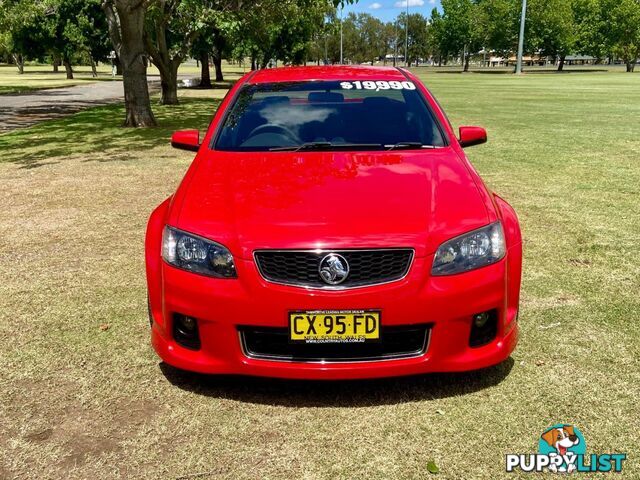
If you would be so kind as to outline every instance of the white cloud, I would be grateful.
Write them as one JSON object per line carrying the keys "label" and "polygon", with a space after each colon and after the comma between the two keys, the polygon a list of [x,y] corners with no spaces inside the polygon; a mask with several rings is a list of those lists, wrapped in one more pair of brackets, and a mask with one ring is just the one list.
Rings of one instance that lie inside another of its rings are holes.
{"label": "white cloud", "polygon": [[409,6],[410,7],[423,6],[425,2],[423,1],[425,0],[401,0],[396,2],[395,2],[394,6],[397,8],[406,8],[407,6],[407,1]]}
{"label": "white cloud", "polygon": [[370,9],[376,10],[382,8],[382,4],[377,2],[375,2],[370,5],[369,6]]}

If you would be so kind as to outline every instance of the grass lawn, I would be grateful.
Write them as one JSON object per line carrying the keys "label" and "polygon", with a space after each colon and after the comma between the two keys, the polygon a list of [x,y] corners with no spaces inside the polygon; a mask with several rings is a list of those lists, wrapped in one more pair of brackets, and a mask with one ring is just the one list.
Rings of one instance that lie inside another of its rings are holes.
{"label": "grass lawn", "polygon": [[[51,65],[25,65],[25,74],[18,74],[17,69],[14,65],[0,65],[0,94],[15,94],[38,90],[76,85],[100,81],[108,81],[112,79],[110,65],[99,65],[97,69],[98,73],[98,78],[92,77],[90,66],[74,66],[74,79],[67,81],[64,67],[60,67],[58,73],[53,73]],[[185,64],[180,67],[179,74],[200,76],[200,69],[193,64]],[[236,75],[243,72],[241,67],[225,65],[228,71]],[[159,75],[158,69],[152,66],[148,70],[148,75],[153,76]],[[122,79],[119,75],[116,79]],[[0,96],[0,104],[2,103]]]}
{"label": "grass lawn", "polygon": [[92,77],[90,66],[84,66],[74,67],[74,79],[67,81],[64,67],[60,67],[58,73],[53,73],[51,65],[25,65],[25,74],[18,74],[17,69],[14,65],[0,65],[0,94],[11,94],[22,93],[37,90],[69,86],[102,80],[111,79],[111,70],[110,66],[102,65],[98,67],[98,79]]}
{"label": "grass lawn", "polygon": [[[193,155],[169,148],[169,133],[176,128],[205,128],[224,91],[182,91],[180,107],[154,107],[161,127],[143,130],[117,128],[124,115],[121,106],[102,107],[0,136],[0,200],[4,206],[0,221],[0,478],[142,478],[263,479],[267,478],[344,479],[470,479],[531,478],[525,474],[504,474],[505,453],[536,453],[539,434],[557,422],[575,423],[585,436],[589,453],[627,452],[629,456],[622,478],[640,478],[640,405],[640,257],[637,252],[640,229],[640,74],[609,73],[544,74],[522,76],[441,74],[418,69],[456,124],[485,125],[491,141],[467,151],[488,184],[512,203],[520,215],[525,239],[525,262],[520,320],[522,337],[512,359],[495,368],[474,373],[360,382],[316,383],[209,377],[179,373],[160,364],[149,344],[143,252],[144,227],[150,211],[176,188]],[[434,459],[442,471],[435,476],[427,472],[427,461]]]}

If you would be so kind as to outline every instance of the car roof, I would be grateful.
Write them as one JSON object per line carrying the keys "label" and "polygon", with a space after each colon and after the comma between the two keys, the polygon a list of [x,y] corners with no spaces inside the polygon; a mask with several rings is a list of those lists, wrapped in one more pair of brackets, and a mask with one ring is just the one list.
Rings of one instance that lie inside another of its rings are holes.
{"label": "car roof", "polygon": [[282,67],[279,68],[267,69],[259,70],[246,81],[250,84],[301,81],[328,80],[406,80],[404,73],[400,69],[393,67],[384,67],[360,65],[354,66],[337,65],[333,66]]}

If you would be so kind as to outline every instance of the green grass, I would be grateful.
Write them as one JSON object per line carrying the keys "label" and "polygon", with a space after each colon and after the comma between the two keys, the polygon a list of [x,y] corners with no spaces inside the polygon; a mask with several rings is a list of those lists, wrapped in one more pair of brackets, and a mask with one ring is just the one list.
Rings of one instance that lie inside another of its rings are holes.
{"label": "green grass", "polygon": [[[98,74],[97,78],[92,77],[90,66],[74,66],[74,79],[67,80],[64,67],[60,67],[58,73],[53,73],[51,65],[26,65],[23,74],[19,74],[15,65],[0,65],[0,94],[16,94],[39,90],[77,85],[100,81],[108,81],[112,79],[111,72],[111,66],[102,64],[97,67]],[[193,64],[182,65],[179,70],[179,74],[200,76],[200,69]],[[227,71],[236,76],[243,71],[241,67],[225,65]],[[148,69],[148,75],[160,75],[156,67],[152,66]],[[119,75],[116,79],[122,79]]]}
{"label": "green grass", "polygon": [[[97,81],[91,75],[91,68],[87,66],[74,67],[74,79],[67,81],[64,67],[60,67],[58,73],[53,73],[51,65],[26,65],[25,70],[23,74],[19,74],[15,65],[0,65],[0,94],[15,94],[38,90],[76,85]],[[101,66],[98,69],[98,80],[105,80],[111,78],[111,70],[110,66]]]}
{"label": "green grass", "polygon": [[[490,143],[469,149],[467,154],[490,186],[512,203],[519,213],[526,243],[520,322],[523,336],[511,360],[495,368],[475,373],[362,382],[314,383],[209,377],[178,373],[161,365],[148,343],[143,251],[144,227],[151,209],[176,188],[193,155],[168,147],[169,133],[176,128],[206,128],[223,92],[185,91],[179,107],[153,107],[162,126],[146,130],[117,128],[124,115],[120,106],[102,107],[0,136],[0,201],[5,206],[0,221],[0,366],[0,478],[173,478],[202,472],[202,479],[322,478],[331,479],[483,479],[532,477],[504,473],[504,454],[536,452],[539,433],[556,422],[576,423],[586,437],[588,452],[628,452],[623,479],[639,478],[640,317],[638,235],[640,228],[640,145],[637,123],[640,112],[640,74],[586,73],[563,75],[449,75],[421,69],[417,71],[442,103],[455,125],[478,124],[487,127]],[[427,461],[434,459],[441,471],[437,476],[427,473]]]}

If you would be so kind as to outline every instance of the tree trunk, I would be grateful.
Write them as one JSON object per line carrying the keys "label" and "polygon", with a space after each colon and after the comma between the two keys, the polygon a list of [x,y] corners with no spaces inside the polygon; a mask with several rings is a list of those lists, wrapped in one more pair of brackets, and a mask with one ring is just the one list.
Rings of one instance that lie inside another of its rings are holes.
{"label": "tree trunk", "polygon": [[161,78],[161,96],[160,103],[163,105],[178,105],[177,86],[178,85],[177,74],[178,67],[181,62],[176,59],[170,61],[168,65],[163,63],[156,65],[159,70]]}
{"label": "tree trunk", "polygon": [[63,56],[63,64],[65,68],[66,74],[66,78],[68,79],[72,79],[74,78],[73,74],[73,70],[69,59],[67,55]]}
{"label": "tree trunk", "polygon": [[632,60],[628,60],[626,63],[626,72],[631,73],[633,73],[635,65],[633,64],[636,63]]}
{"label": "tree trunk", "polygon": [[468,72],[469,68],[470,56],[470,52],[466,52],[466,48],[465,50],[464,57],[464,65],[463,72]]}
{"label": "tree trunk", "polygon": [[200,56],[201,69],[201,73],[200,88],[212,88],[209,65],[209,56],[207,52],[203,51]]}
{"label": "tree trunk", "polygon": [[12,54],[14,60],[18,69],[18,73],[20,74],[24,74],[24,57],[20,54]]}
{"label": "tree trunk", "polygon": [[251,58],[251,70],[253,71],[257,69],[257,64],[256,59],[253,55]]}
{"label": "tree trunk", "polygon": [[558,71],[560,72],[563,71],[564,66],[566,57],[565,55],[561,55],[559,60],[557,72]]}
{"label": "tree trunk", "polygon": [[121,64],[122,70],[126,112],[126,117],[123,125],[129,127],[142,127],[155,126],[156,122],[151,108],[147,80],[146,70],[143,59],[145,53],[143,35],[145,10],[141,1],[136,8],[130,8],[119,3],[116,11],[113,4],[106,0],[102,5],[106,14],[109,27],[109,33]]}
{"label": "tree trunk", "polygon": [[178,105],[177,88],[177,78],[173,78],[172,79],[170,75],[169,78],[161,79],[161,96],[160,103],[163,105]]}
{"label": "tree trunk", "polygon": [[142,127],[155,126],[156,122],[151,109],[146,74],[146,70],[141,61],[135,61],[127,68],[123,68],[123,81],[125,97],[126,114],[126,118],[123,126],[132,127]]}
{"label": "tree trunk", "polygon": [[215,71],[215,81],[218,82],[222,82],[224,79],[222,69],[222,59],[220,55],[216,52],[212,55],[212,61],[214,65]]}
{"label": "tree trunk", "polygon": [[122,63],[119,58],[120,57],[116,57],[116,58],[114,61],[114,62],[116,66],[116,75],[123,75],[123,72]]}
{"label": "tree trunk", "polygon": [[94,57],[90,57],[91,66],[92,70],[92,76],[93,78],[97,78],[98,77],[96,64],[93,58]]}
{"label": "tree trunk", "polygon": [[55,53],[53,55],[53,73],[58,73],[59,71],[59,67],[61,64],[61,62],[59,54]]}

